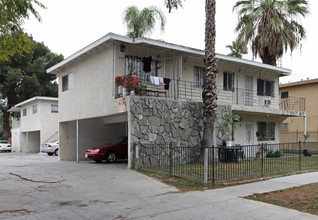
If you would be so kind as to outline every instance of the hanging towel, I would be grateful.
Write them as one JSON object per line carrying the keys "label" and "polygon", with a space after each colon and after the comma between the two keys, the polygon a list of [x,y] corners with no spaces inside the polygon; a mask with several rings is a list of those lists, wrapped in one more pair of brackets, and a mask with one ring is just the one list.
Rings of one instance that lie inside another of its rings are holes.
{"label": "hanging towel", "polygon": [[150,82],[153,84],[155,84],[154,79],[154,77],[152,76],[150,76]]}
{"label": "hanging towel", "polygon": [[153,77],[154,81],[154,85],[159,85],[159,78],[157,77]]}
{"label": "hanging towel", "polygon": [[163,85],[164,83],[163,77],[158,77],[159,79],[159,84]]}
{"label": "hanging towel", "polygon": [[169,86],[171,81],[170,78],[164,78],[163,81],[164,79],[165,87],[164,85],[165,90],[169,90]]}

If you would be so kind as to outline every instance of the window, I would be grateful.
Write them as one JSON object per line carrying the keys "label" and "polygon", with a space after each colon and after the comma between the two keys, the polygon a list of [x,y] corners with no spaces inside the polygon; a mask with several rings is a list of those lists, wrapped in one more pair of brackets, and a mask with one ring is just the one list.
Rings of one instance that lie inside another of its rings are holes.
{"label": "window", "polygon": [[258,129],[258,133],[259,133],[258,137],[258,141],[274,141],[275,139],[275,123],[273,122],[259,122],[257,123]]}
{"label": "window", "polygon": [[234,73],[232,72],[223,72],[223,89],[227,91],[234,91]]}
{"label": "window", "polygon": [[62,77],[62,91],[65,91],[73,88],[73,73],[71,73],[67,75]]}
{"label": "window", "polygon": [[22,111],[22,115],[25,116],[27,115],[27,109],[25,107]]}
{"label": "window", "polygon": [[194,87],[197,88],[202,88],[205,71],[205,68],[201,67],[196,67],[195,65],[194,70]]}
{"label": "window", "polygon": [[274,81],[270,81],[259,79],[257,81],[257,95],[262,96],[274,96]]}
{"label": "window", "polygon": [[33,114],[37,113],[37,105],[33,105],[32,108],[32,112]]}
{"label": "window", "polygon": [[280,126],[280,130],[285,131],[289,130],[288,129],[288,123],[282,123]]}
{"label": "window", "polygon": [[142,82],[147,82],[149,77],[147,76],[158,76],[156,61],[154,60],[151,61],[151,71],[147,73],[146,74],[143,70],[144,65],[143,60],[144,59],[136,56],[125,56],[125,74],[127,75],[132,72],[137,72]]}
{"label": "window", "polygon": [[284,98],[288,98],[288,91],[284,91],[286,92],[281,92],[281,98],[283,99]]}
{"label": "window", "polygon": [[51,113],[58,113],[58,105],[56,104],[51,104]]}

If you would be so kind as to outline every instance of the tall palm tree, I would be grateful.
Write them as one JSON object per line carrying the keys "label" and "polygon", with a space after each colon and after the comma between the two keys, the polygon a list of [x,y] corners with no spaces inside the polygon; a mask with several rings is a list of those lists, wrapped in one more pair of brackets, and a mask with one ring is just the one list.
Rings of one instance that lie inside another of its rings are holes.
{"label": "tall palm tree", "polygon": [[203,143],[203,147],[212,147],[214,140],[214,124],[216,119],[217,99],[217,92],[216,77],[218,70],[217,64],[217,60],[215,54],[215,49],[216,29],[215,22],[216,4],[216,0],[206,0],[205,3],[206,20],[205,25],[205,56],[204,60],[205,64],[205,72],[203,84],[203,90],[202,95],[204,106],[204,124]]}
{"label": "tall palm tree", "polygon": [[[204,106],[204,124],[203,143],[202,147],[212,147],[214,140],[214,125],[216,118],[217,100],[217,96],[216,75],[218,71],[217,62],[215,55],[215,43],[216,35],[215,22],[216,4],[216,0],[206,0],[205,3],[206,20],[205,25],[205,56],[204,60],[205,66],[205,74],[203,82],[203,90],[202,95]],[[178,5],[182,7],[181,0],[165,0],[165,4],[169,11],[170,12],[172,8],[177,8]],[[203,159],[202,156],[205,154],[201,153],[201,160]]]}
{"label": "tall palm tree", "polygon": [[239,16],[239,21],[235,29],[238,33],[238,39],[243,41],[246,43],[250,42],[252,48],[253,56],[257,58],[257,54],[262,59],[263,63],[274,65],[276,66],[276,62],[278,58],[282,57],[283,53],[289,49],[292,51],[300,44],[306,33],[304,28],[300,22],[300,18],[306,16],[309,12],[307,7],[308,5],[308,0],[238,0],[232,10],[236,10]]}
{"label": "tall palm tree", "polygon": [[226,48],[228,48],[232,51],[227,55],[230,56],[240,58],[242,58],[243,54],[247,54],[247,48],[246,44],[242,43],[244,42],[236,41],[232,41],[232,44],[231,45],[227,45]]}
{"label": "tall palm tree", "polygon": [[151,6],[140,11],[136,6],[130,6],[125,9],[124,14],[124,21],[127,25],[128,33],[127,35],[133,39],[141,37],[149,33],[151,33],[155,26],[156,22],[156,18],[158,17],[160,21],[161,30],[163,31],[165,27],[166,19],[164,13],[158,8],[154,6]]}

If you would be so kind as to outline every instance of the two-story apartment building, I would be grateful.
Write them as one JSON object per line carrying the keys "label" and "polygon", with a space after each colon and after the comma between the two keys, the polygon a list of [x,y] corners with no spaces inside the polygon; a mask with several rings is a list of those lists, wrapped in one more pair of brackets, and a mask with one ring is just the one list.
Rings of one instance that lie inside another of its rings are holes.
{"label": "two-story apartment building", "polygon": [[[309,79],[291,83],[283,84],[279,86],[281,98],[281,108],[286,108],[291,109],[297,111],[306,111],[306,123],[304,123],[302,119],[297,117],[291,117],[285,120],[281,125],[281,142],[287,142],[294,141],[292,142],[304,141],[304,133],[308,133],[310,136],[307,140],[313,142],[318,142],[318,114],[317,110],[318,106],[318,79]],[[306,127],[303,126],[306,125]]]}
{"label": "two-story apartment building", "polygon": [[48,97],[43,97],[37,96],[17,104],[12,108],[8,111],[17,113],[18,117],[14,118],[12,122],[12,151],[18,152],[33,153],[37,153],[41,152],[41,147],[43,143],[58,140],[58,98]]}
{"label": "two-story apartment building", "polygon": [[[129,143],[129,167],[132,163],[133,149],[133,144],[172,143],[178,146],[196,146],[201,144],[203,129],[203,105],[201,97],[204,69],[204,51],[156,40],[145,38],[134,39],[110,33],[100,39],[70,56],[60,63],[48,69],[49,74],[58,74],[59,82],[59,130],[60,158],[72,160],[84,158],[84,153],[87,148],[104,143],[108,140],[118,136],[128,135]],[[219,118],[216,124],[216,134],[210,134],[217,136],[217,128],[222,121],[221,116],[228,112],[239,115],[241,120],[236,124],[235,135],[235,144],[256,144],[260,141],[280,142],[279,128],[282,121],[290,115],[298,116],[303,113],[279,110],[279,77],[291,75],[291,70],[227,56],[217,54],[219,72],[217,76],[218,92],[218,106]],[[133,71],[138,73],[143,84],[148,86],[141,96],[131,96],[119,97],[115,83],[116,76],[126,75]],[[161,85],[151,80],[152,77],[162,77],[165,83],[164,92],[155,92]],[[260,131],[260,137],[256,138],[256,131]],[[150,83],[155,89],[147,89]],[[221,144],[219,139],[215,144]]]}

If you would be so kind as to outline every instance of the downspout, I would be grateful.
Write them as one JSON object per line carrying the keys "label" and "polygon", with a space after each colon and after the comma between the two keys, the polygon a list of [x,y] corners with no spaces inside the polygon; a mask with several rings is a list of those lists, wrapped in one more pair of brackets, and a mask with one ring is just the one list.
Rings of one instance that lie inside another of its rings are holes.
{"label": "downspout", "polygon": [[307,133],[307,129],[306,128],[307,124],[306,119],[306,112],[304,112],[304,135],[308,134]]}
{"label": "downspout", "polygon": [[79,138],[78,133],[79,135],[79,131],[78,126],[79,128],[78,124],[78,120],[76,120],[76,160],[78,164],[79,162]]}

